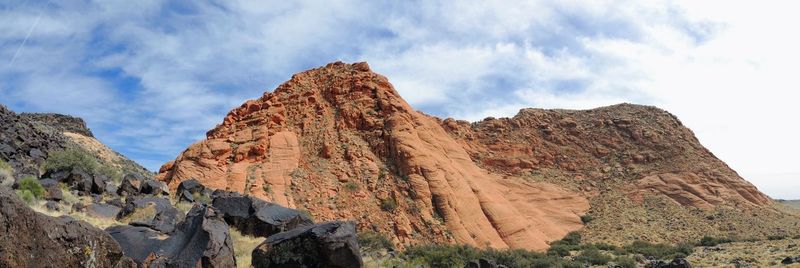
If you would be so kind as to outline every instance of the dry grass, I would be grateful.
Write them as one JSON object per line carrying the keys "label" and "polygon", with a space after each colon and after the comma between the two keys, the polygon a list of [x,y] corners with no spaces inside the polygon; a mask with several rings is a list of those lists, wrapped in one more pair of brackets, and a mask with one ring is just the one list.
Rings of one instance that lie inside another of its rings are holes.
{"label": "dry grass", "polygon": [[84,221],[92,225],[101,229],[105,229],[112,226],[120,225],[124,225],[124,223],[117,221],[113,219],[109,219],[97,218],[89,216],[84,213],[78,212],[67,212],[71,209],[60,204],[61,208],[61,211],[48,211],[44,206],[45,202],[41,201],[38,201],[30,207],[35,211],[52,217],[69,216],[75,219]]}
{"label": "dry grass", "polygon": [[792,266],[786,265],[781,265],[781,260],[787,257],[800,255],[800,239],[784,239],[780,240],[770,240],[747,242],[736,242],[710,247],[699,247],[695,248],[695,252],[687,258],[694,267],[736,267],[735,262],[740,262],[748,265],[747,267],[800,267],[800,263]]}
{"label": "dry grass", "polygon": [[237,267],[252,267],[252,252],[258,245],[262,243],[265,239],[260,237],[255,237],[241,234],[240,232],[232,228],[231,227],[230,232],[234,245],[234,249]]}

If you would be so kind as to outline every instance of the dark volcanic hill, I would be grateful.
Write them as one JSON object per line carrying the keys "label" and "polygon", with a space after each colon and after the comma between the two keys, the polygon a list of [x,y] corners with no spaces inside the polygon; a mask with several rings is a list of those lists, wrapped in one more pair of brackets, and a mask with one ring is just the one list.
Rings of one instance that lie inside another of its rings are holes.
{"label": "dark volcanic hill", "polygon": [[360,229],[384,233],[400,245],[436,242],[451,242],[498,248],[546,249],[550,241],[558,240],[568,232],[580,230],[588,240],[621,243],[637,239],[674,242],[695,240],[704,235],[753,237],[800,232],[794,227],[799,217],[784,210],[709,152],[675,116],[654,107],[625,104],[584,111],[524,109],[514,118],[488,119],[474,123],[433,117],[414,110],[399,95],[386,78],[371,71],[366,63],[346,64],[339,62],[297,74],[273,91],[232,110],[217,127],[207,132],[207,139],[194,144],[160,169],[157,178],[168,183],[173,191],[181,181],[194,177],[211,188],[226,189],[260,197],[287,206],[307,210],[320,220],[348,218],[357,220]]}
{"label": "dark volcanic hill", "polygon": [[40,172],[40,166],[51,152],[69,149],[76,149],[83,150],[96,157],[101,163],[117,168],[125,174],[130,173],[137,173],[150,178],[153,174],[133,161],[107,147],[95,138],[93,134],[86,125],[83,119],[65,115],[46,113],[27,113],[17,114],[0,104],[0,158],[7,162],[13,167],[15,175],[19,178],[25,175],[31,175],[38,176]]}

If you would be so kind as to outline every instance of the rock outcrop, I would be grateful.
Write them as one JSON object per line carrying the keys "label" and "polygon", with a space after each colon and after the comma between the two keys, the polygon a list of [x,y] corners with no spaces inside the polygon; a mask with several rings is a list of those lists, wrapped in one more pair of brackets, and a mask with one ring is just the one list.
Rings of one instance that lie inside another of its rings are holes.
{"label": "rock outcrop", "polygon": [[160,232],[147,227],[126,225],[110,227],[106,230],[121,246],[126,256],[130,257],[138,264],[143,267],[236,267],[233,245],[230,235],[228,226],[214,208],[203,205],[195,205],[187,214],[185,220],[180,223],[171,234]]}
{"label": "rock outcrop", "polygon": [[254,250],[252,254],[252,266],[258,268],[303,267],[358,268],[363,266],[357,241],[355,226],[353,222],[340,222],[328,222],[310,226],[298,228],[271,236]]}
{"label": "rock outcrop", "polygon": [[[669,206],[699,220],[707,216],[689,211],[696,208],[712,213],[721,208],[763,208],[771,206],[772,201],[739,176],[700,144],[691,132],[672,115],[658,108],[626,104],[583,111],[524,109],[514,118],[488,119],[476,123],[432,117],[416,111],[403,100],[385,77],[371,71],[366,63],[346,64],[338,62],[297,74],[276,89],[231,111],[218,126],[206,133],[207,139],[191,145],[174,160],[162,166],[157,176],[174,192],[182,182],[193,178],[209,188],[240,192],[288,207],[309,211],[318,220],[358,219],[358,229],[387,234],[398,245],[454,242],[482,247],[543,250],[553,241],[584,226],[581,216],[590,211],[590,201],[598,222],[606,222],[609,229],[628,230],[613,224],[619,212],[617,205],[603,198],[629,200],[633,207],[640,207],[652,197],[669,199]],[[666,225],[655,234],[636,233],[623,239],[641,239],[659,241],[700,225],[688,226]],[[721,223],[716,228],[721,231],[735,232]],[[628,219],[632,224],[642,219]]]}
{"label": "rock outcrop", "polygon": [[243,234],[263,237],[267,237],[277,233],[305,226],[313,225],[314,223],[307,215],[293,209],[286,208],[276,204],[269,203],[251,196],[243,196],[237,193],[218,190],[214,193],[212,206],[221,213],[227,223],[238,230]]}
{"label": "rock outcrop", "polygon": [[101,230],[87,223],[64,216],[57,218],[51,217],[35,212],[19,199],[13,191],[0,187],[0,267],[115,267],[123,258],[122,249],[110,236]]}

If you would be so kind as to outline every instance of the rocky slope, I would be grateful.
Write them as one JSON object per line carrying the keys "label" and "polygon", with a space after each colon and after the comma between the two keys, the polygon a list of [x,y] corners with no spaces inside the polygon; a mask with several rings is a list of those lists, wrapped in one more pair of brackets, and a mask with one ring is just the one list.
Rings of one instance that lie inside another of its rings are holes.
{"label": "rocky slope", "polygon": [[78,149],[88,152],[99,160],[102,164],[111,166],[119,170],[124,174],[135,173],[145,176],[152,177],[152,173],[140,165],[111,149],[97,140],[81,118],[64,115],[47,113],[27,113],[17,114],[0,104],[0,158],[9,163],[14,169],[16,177],[21,177],[25,175],[33,175],[38,177],[41,165],[47,157],[50,152],[68,149]]}
{"label": "rocky slope", "polygon": [[[598,240],[644,239],[653,241],[695,239],[709,215],[723,211],[738,211],[747,218],[757,217],[748,210],[763,212],[762,219],[785,218],[749,234],[724,213],[717,217],[711,233],[742,232],[752,236],[787,230],[793,217],[773,208],[773,202],[705,149],[675,117],[659,109],[626,104],[586,111],[524,109],[515,118],[489,119],[472,124],[451,119],[443,120],[415,111],[400,97],[386,78],[371,71],[367,63],[345,64],[339,62],[297,74],[272,92],[232,110],[218,126],[207,133],[207,139],[194,144],[162,168],[156,178],[167,182],[173,191],[184,180],[195,178],[212,188],[236,191],[270,200],[286,206],[308,210],[318,219],[356,218],[359,229],[384,233],[401,245],[437,242],[454,242],[484,247],[542,249],[569,232],[579,230],[591,217],[595,218],[584,232]],[[663,228],[646,226],[649,220],[668,221]],[[685,224],[676,224],[675,216],[687,218]],[[626,231],[629,224],[640,228]],[[647,207],[654,202],[664,204]]]}

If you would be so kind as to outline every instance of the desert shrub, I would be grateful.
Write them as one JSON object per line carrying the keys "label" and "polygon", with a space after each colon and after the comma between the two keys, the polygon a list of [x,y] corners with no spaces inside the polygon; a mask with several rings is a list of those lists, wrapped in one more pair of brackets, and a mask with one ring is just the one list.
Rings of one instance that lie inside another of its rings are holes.
{"label": "desert shrub", "polygon": [[656,244],[638,240],[624,247],[624,251],[627,253],[641,254],[647,257],[652,257],[660,259],[669,259],[679,257],[685,257],[689,255],[693,252],[693,247],[688,244],[671,245],[662,243]]}
{"label": "desert shrub", "polygon": [[615,268],[616,267],[629,268],[633,268],[637,267],[637,263],[635,259],[625,256],[621,256],[623,257],[616,257],[614,261],[616,264]]}
{"label": "desert shrub", "polygon": [[580,216],[580,218],[582,222],[582,223],[586,224],[592,221],[593,220],[593,216],[589,215],[590,214],[585,214],[587,215]]}
{"label": "desert shrub", "polygon": [[79,168],[87,172],[96,173],[99,167],[97,160],[86,152],[81,150],[73,149],[67,149],[67,150],[51,152],[43,164],[43,169],[46,171],[54,171],[69,168]]}
{"label": "desert shrub", "polygon": [[0,170],[11,171],[13,170],[12,166],[4,160],[2,159],[0,159]]}
{"label": "desert shrub", "polygon": [[508,267],[583,267],[579,263],[565,260],[560,257],[554,256],[550,256],[540,253],[520,249],[512,250],[478,249],[473,247],[461,245],[427,245],[425,246],[413,246],[407,249],[403,254],[404,258],[413,262],[423,263],[427,267],[463,267],[467,262],[481,258],[493,261],[500,265],[504,265]]}
{"label": "desert shrub", "polygon": [[121,172],[117,169],[110,166],[104,165],[99,165],[96,171],[97,174],[104,176],[110,179],[114,182],[119,183],[122,181],[122,172]]}
{"label": "desert shrub", "polygon": [[390,250],[394,250],[394,245],[387,237],[380,233],[372,232],[363,232],[358,234],[358,240],[359,244],[363,249],[370,250],[378,250],[383,249]]}
{"label": "desert shrub", "polygon": [[32,176],[27,176],[19,181],[19,185],[18,190],[23,191],[30,192],[35,199],[42,199],[44,196],[44,189],[36,178]]}
{"label": "desert shrub", "polygon": [[269,194],[273,194],[272,193],[271,185],[267,183],[264,183],[262,187],[262,189],[265,193]]}
{"label": "desert shrub", "polygon": [[210,204],[212,203],[212,199],[210,197],[199,192],[196,192],[192,194],[192,196],[195,202],[205,204]]}
{"label": "desert shrub", "polygon": [[576,246],[581,244],[582,238],[579,232],[570,232],[563,238],[555,243],[557,244],[572,245]]}
{"label": "desert shrub", "polygon": [[553,256],[565,257],[570,255],[570,251],[574,248],[568,245],[555,244],[557,245],[553,245],[547,250],[547,254]]}
{"label": "desert shrub", "polygon": [[390,212],[394,211],[397,207],[398,205],[395,199],[391,198],[386,198],[388,199],[382,199],[380,205],[381,209],[385,211]]}
{"label": "desert shrub", "polygon": [[767,237],[769,241],[770,240],[782,240],[787,238],[787,236],[785,235],[771,235]]}
{"label": "desert shrub", "polygon": [[17,196],[29,205],[32,205],[36,199],[34,195],[29,191],[16,190],[15,193],[16,191]]}
{"label": "desert shrub", "polygon": [[611,257],[603,253],[596,249],[588,249],[584,250],[574,258],[574,261],[594,265],[604,265],[611,261]]}
{"label": "desert shrub", "polygon": [[609,251],[613,251],[617,249],[617,247],[616,246],[605,243],[593,243],[595,244],[591,244],[591,246],[597,249],[602,250]]}
{"label": "desert shrub", "polygon": [[349,182],[344,185],[344,187],[349,191],[357,191],[359,189],[359,185],[357,183],[353,182]]}
{"label": "desert shrub", "polygon": [[733,240],[729,238],[716,238],[708,236],[704,236],[697,244],[699,246],[705,246],[707,247],[716,246],[720,244],[733,242]]}

